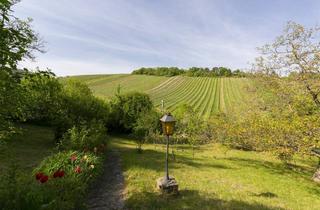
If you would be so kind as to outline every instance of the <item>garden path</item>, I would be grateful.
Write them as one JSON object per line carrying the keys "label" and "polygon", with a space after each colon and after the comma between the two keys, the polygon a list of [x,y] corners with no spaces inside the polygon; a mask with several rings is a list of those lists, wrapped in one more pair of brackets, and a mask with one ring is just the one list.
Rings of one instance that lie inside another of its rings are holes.
{"label": "garden path", "polygon": [[124,209],[124,201],[123,197],[124,187],[124,178],[122,173],[120,161],[119,152],[115,150],[112,150],[107,153],[107,157],[104,164],[103,173],[101,177],[97,179],[97,180],[90,188],[87,200],[87,206],[89,210],[113,210]]}

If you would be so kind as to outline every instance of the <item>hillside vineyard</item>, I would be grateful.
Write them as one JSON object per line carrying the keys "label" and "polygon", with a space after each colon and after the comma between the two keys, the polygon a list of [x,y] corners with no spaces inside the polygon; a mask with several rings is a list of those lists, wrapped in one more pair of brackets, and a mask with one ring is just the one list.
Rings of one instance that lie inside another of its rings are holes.
{"label": "hillside vineyard", "polygon": [[212,114],[220,112],[227,113],[247,103],[248,94],[246,88],[250,83],[248,79],[244,78],[225,78],[203,77],[193,77],[181,76],[169,77],[157,76],[135,75],[92,75],[88,76],[77,76],[76,78],[86,83],[97,96],[108,99],[115,94],[119,86],[122,93],[133,91],[141,91],[149,94],[156,107],[160,109],[161,107],[161,101],[164,100],[166,109],[171,111],[183,104],[191,105],[199,114],[205,118],[207,118]]}

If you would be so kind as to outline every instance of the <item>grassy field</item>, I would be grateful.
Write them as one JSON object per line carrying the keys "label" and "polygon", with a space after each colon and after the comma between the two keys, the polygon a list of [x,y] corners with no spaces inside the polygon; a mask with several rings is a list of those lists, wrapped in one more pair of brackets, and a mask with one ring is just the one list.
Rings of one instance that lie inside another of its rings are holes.
{"label": "grassy field", "polygon": [[26,173],[30,173],[45,157],[53,153],[53,150],[55,146],[54,141],[54,134],[52,129],[48,127],[31,125],[21,125],[22,133],[16,135],[10,139],[6,145],[0,145],[0,157],[1,161],[0,168],[0,174],[5,171],[13,164],[17,165],[17,167]]}
{"label": "grassy field", "polygon": [[90,88],[96,96],[108,99],[116,94],[117,89],[120,84],[122,94],[123,93],[135,91],[139,91],[144,92],[155,87],[168,80],[168,77],[151,76],[139,75],[118,74],[116,75],[98,75],[76,76],[70,78],[79,80],[86,83]]}
{"label": "grassy field", "polygon": [[240,209],[247,210],[254,209],[258,210],[265,209],[315,210],[320,209],[320,187],[310,179],[317,163],[315,159],[297,160],[296,165],[289,168],[285,166],[271,155],[266,153],[247,152],[236,150],[228,150],[220,145],[207,145],[200,147],[193,160],[191,150],[181,145],[175,148],[176,161],[170,155],[170,174],[176,178],[179,184],[180,194],[174,197],[162,196],[155,188],[155,180],[164,175],[164,167],[165,151],[162,145],[145,145],[143,154],[138,154],[135,149],[135,144],[126,138],[114,137],[112,147],[120,151],[122,159],[122,163],[126,184],[126,193],[125,198],[128,209]]}
{"label": "grassy field", "polygon": [[180,76],[172,77],[166,77],[139,75],[129,75],[124,74],[120,75],[92,75],[71,77],[87,83],[94,93],[97,96],[108,99],[115,94],[119,84],[121,88],[121,92],[139,91],[148,93],[153,101],[156,107],[160,109],[162,100],[164,100],[166,109],[171,111],[182,104],[189,104],[202,116],[207,118],[214,113],[221,112],[227,113],[247,103],[248,95],[245,87],[250,84],[250,80],[243,78],[225,78],[187,77]]}

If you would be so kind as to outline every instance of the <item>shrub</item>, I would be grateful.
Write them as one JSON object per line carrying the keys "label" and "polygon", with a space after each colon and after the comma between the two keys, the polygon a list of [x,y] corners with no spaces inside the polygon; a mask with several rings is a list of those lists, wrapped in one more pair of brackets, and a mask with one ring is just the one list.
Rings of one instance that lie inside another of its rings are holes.
{"label": "shrub", "polygon": [[79,122],[90,121],[94,119],[99,120],[103,122],[107,122],[109,115],[109,108],[107,104],[102,100],[95,97],[89,87],[85,84],[79,81],[70,79],[64,82],[63,89],[64,94],[63,95],[63,105],[66,114],[73,124],[79,124]]}
{"label": "shrub", "polygon": [[[44,159],[38,167],[33,171],[34,178],[34,182],[37,183],[38,190],[42,190],[45,195],[41,195],[39,200],[49,209],[77,209],[85,207],[82,202],[88,185],[101,171],[102,162],[101,158],[96,156],[92,153],[79,152],[75,151],[69,151],[67,152],[61,152]],[[35,196],[39,196],[37,193]]]}
{"label": "shrub", "polygon": [[[86,190],[88,181],[99,172],[100,164],[100,160],[96,160],[91,154],[87,155],[91,165],[93,163],[97,166],[93,168],[89,174],[89,168],[82,164],[83,169],[84,167],[83,173],[77,174],[71,170],[77,162],[63,164],[65,158],[69,159],[69,153],[62,154],[58,154],[46,159],[39,168],[35,169],[35,177],[31,176],[14,165],[10,167],[8,173],[0,175],[0,209],[8,210],[15,209],[29,210],[40,209],[55,209],[59,210],[76,209],[84,209],[83,197]],[[64,176],[55,176],[56,167],[60,167],[63,166],[59,171],[66,170]],[[41,170],[45,172],[38,173],[38,170]],[[80,159],[81,154],[78,154]]]}
{"label": "shrub", "polygon": [[60,148],[65,149],[70,149],[83,151],[83,150],[87,151],[90,150],[92,151],[97,150],[102,151],[106,142],[106,129],[103,123],[102,122],[93,120],[93,121],[76,126],[74,126],[70,129],[64,134],[60,144]]}
{"label": "shrub", "polygon": [[137,144],[138,152],[142,152],[142,146],[145,142],[146,141],[153,141],[156,135],[157,137],[158,131],[161,127],[160,122],[160,113],[159,113],[154,110],[152,110],[147,112],[141,113],[139,117],[133,127],[133,135]]}
{"label": "shrub", "polygon": [[143,93],[133,92],[134,93],[129,93],[121,95],[117,95],[111,102],[111,108],[112,112],[108,127],[118,131],[127,132],[132,132],[134,125],[141,114],[144,113],[149,112],[153,107],[152,101],[148,95]]}
{"label": "shrub", "polygon": [[51,71],[38,71],[36,72],[29,72],[22,78],[21,82],[21,86],[23,90],[25,106],[24,109],[26,120],[50,124],[55,120],[59,118],[65,114],[62,108],[62,86]]}
{"label": "shrub", "polygon": [[[61,178],[61,177],[66,178],[73,178],[78,179],[85,183],[91,179],[97,174],[99,168],[101,168],[101,158],[97,157],[93,153],[73,151],[69,151],[65,152],[60,152],[45,159],[41,162],[40,166],[34,169],[34,175],[36,179],[40,172],[45,176],[49,176],[49,183],[55,176]],[[61,172],[64,174],[61,176]],[[41,174],[39,179],[41,179]]]}

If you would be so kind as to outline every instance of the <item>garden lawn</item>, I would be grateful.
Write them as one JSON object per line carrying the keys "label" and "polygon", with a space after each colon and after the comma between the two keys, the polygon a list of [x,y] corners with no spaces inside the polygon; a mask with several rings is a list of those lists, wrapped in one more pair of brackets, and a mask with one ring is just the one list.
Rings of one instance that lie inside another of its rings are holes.
{"label": "garden lawn", "polygon": [[192,151],[188,146],[181,145],[175,147],[175,161],[170,154],[169,174],[175,177],[179,184],[180,195],[174,196],[163,196],[155,188],[156,179],[164,175],[165,146],[149,144],[143,146],[144,150],[142,154],[137,154],[135,143],[126,137],[113,137],[111,146],[115,149],[120,151],[126,184],[125,195],[125,201],[128,209],[243,209],[316,209],[320,209],[320,186],[310,180],[315,169],[316,159],[297,160],[295,166],[287,167],[271,155],[267,153],[250,152],[235,150],[229,150],[220,145],[202,145],[196,152],[193,160]]}
{"label": "garden lawn", "polygon": [[31,174],[32,171],[43,159],[51,154],[53,154],[55,145],[54,142],[54,133],[52,128],[48,127],[32,125],[21,125],[22,130],[22,134],[17,134],[7,141],[9,142],[4,145],[0,145],[0,174],[3,174],[8,168],[14,164],[20,169],[26,173]]}

